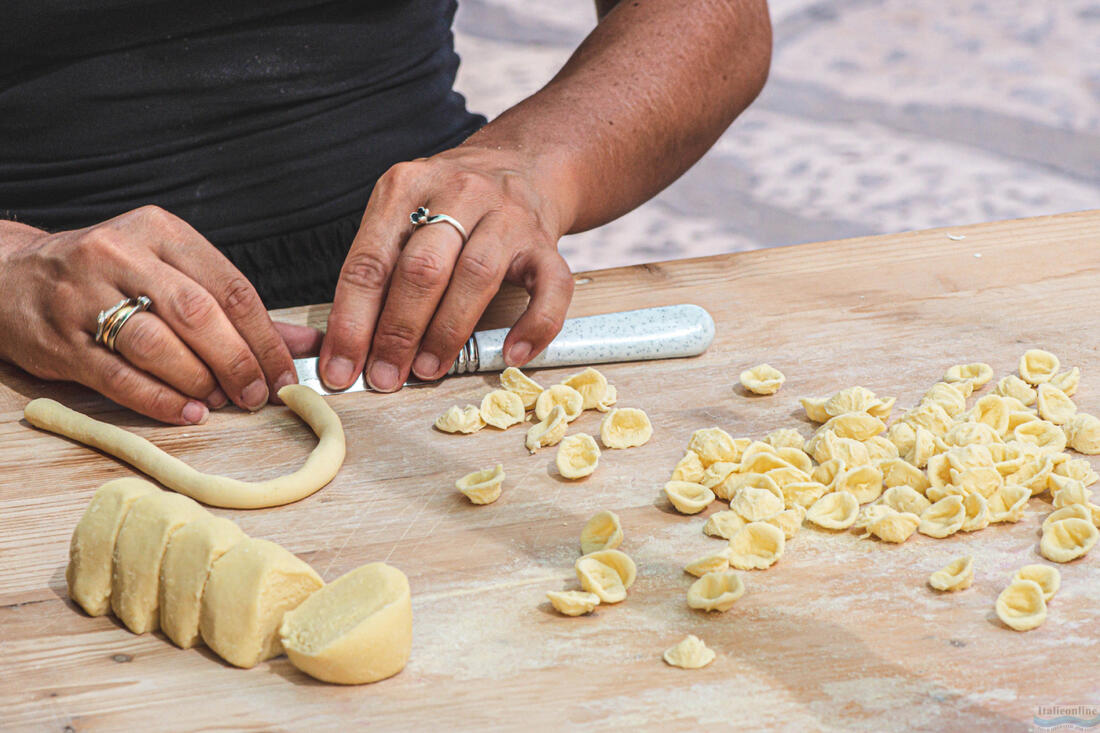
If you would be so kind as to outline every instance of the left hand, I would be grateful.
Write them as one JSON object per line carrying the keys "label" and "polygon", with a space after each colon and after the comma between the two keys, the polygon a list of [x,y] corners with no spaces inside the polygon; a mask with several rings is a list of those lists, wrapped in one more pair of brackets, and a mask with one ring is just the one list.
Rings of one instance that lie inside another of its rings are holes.
{"label": "left hand", "polygon": [[[422,379],[436,379],[446,373],[504,279],[522,286],[531,294],[529,304],[504,341],[504,355],[508,364],[520,366],[543,350],[560,330],[573,292],[572,274],[556,247],[563,230],[553,197],[537,186],[534,161],[512,151],[464,145],[432,157],[394,165],[377,182],[341,272],[320,355],[320,371],[330,388],[345,389],[363,369],[371,386],[384,393],[401,388],[410,372]],[[445,222],[413,228],[408,215],[419,206],[457,219],[470,235],[465,247],[457,230]]]}

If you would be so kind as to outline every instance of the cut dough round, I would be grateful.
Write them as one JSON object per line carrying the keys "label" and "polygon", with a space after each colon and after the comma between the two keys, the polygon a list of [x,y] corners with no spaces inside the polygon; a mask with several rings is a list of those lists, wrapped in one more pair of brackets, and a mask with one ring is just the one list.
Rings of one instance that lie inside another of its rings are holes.
{"label": "cut dough round", "polygon": [[702,556],[692,561],[685,566],[684,571],[697,577],[700,577],[708,573],[725,571],[729,569],[729,550],[728,546],[721,551]]}
{"label": "cut dough round", "polygon": [[159,603],[160,609],[160,627],[168,638],[182,648],[190,648],[199,641],[199,620],[202,595],[212,564],[233,546],[246,538],[245,533],[234,523],[228,519],[207,514],[184,525],[172,535],[164,552],[160,573]]}
{"label": "cut dough round", "polygon": [[1022,379],[1014,375],[1008,375],[1000,380],[994,389],[994,393],[1003,396],[1012,397],[1020,401],[1024,406],[1029,406],[1034,404],[1037,398],[1037,391]]}
{"label": "cut dough round", "polygon": [[522,397],[517,393],[504,389],[498,389],[490,392],[483,397],[479,410],[481,417],[487,424],[500,429],[504,429],[523,422],[525,418],[525,409]]}
{"label": "cut dough round", "polygon": [[530,427],[526,435],[525,444],[530,453],[534,453],[541,447],[557,445],[565,435],[568,425],[564,410],[560,405],[555,405],[544,419]]}
{"label": "cut dough round", "polygon": [[240,509],[263,508],[291,503],[311,495],[330,482],[341,466],[345,456],[345,437],[339,418],[320,395],[304,385],[292,384],[279,389],[278,396],[288,407],[306,422],[319,438],[318,443],[301,468],[289,475],[260,482],[247,482],[229,478],[203,474],[133,433],[75,412],[52,400],[40,398],[31,401],[25,408],[24,417],[33,425],[91,446],[116,457],[156,479],[165,486],[211,506]]}
{"label": "cut dough round", "polygon": [[691,584],[687,592],[687,605],[691,608],[700,610],[724,612],[730,609],[737,599],[744,595],[744,585],[739,575],[732,571],[707,573]]}
{"label": "cut dough round", "polygon": [[1068,562],[1084,555],[1096,545],[1100,532],[1089,520],[1078,518],[1067,518],[1050,523],[1043,531],[1040,543],[1040,554],[1051,561],[1063,563]]}
{"label": "cut dough round", "polygon": [[634,408],[612,409],[601,422],[600,437],[604,446],[614,449],[624,449],[644,445],[652,437],[653,428],[649,419],[644,411]]}
{"label": "cut dough round", "polygon": [[859,504],[866,504],[878,498],[883,493],[883,474],[878,468],[872,465],[862,465],[842,471],[836,478],[835,491],[840,492],[847,492],[854,496]]}
{"label": "cut dough round", "polygon": [[505,474],[501,463],[496,466],[473,472],[462,477],[456,481],[455,486],[462,493],[474,504],[483,505],[493,503],[500,497]]}
{"label": "cut dough round", "polygon": [[[708,469],[704,469],[702,462],[698,454],[688,449],[676,465],[669,480],[687,481],[694,483],[705,483]],[[736,464],[730,463],[721,463],[729,468],[723,479],[736,470]],[[711,484],[707,488],[714,488]]]}
{"label": "cut dough round", "polygon": [[582,395],[582,409],[585,410],[597,408],[605,399],[608,386],[605,376],[597,370],[592,368],[586,368],[585,370],[564,380],[561,383],[574,389]]}
{"label": "cut dough round", "polygon": [[1060,362],[1057,356],[1049,352],[1038,349],[1031,349],[1022,355],[1019,364],[1019,373],[1022,379],[1033,386],[1048,382],[1059,372]]}
{"label": "cut dough round", "polygon": [[867,526],[867,532],[883,541],[893,543],[903,543],[915,532],[920,522],[920,517],[916,514],[889,509],[884,515],[877,518]]}
{"label": "cut dough round", "polygon": [[1091,521],[1092,515],[1087,505],[1082,504],[1070,504],[1070,505],[1057,509],[1047,516],[1044,520],[1041,527],[1044,533],[1050,525],[1057,521],[1069,518],[1079,518]]}
{"label": "cut dough round", "polygon": [[720,428],[713,427],[694,431],[689,441],[688,449],[696,453],[700,458],[704,469],[717,462],[739,463],[745,447],[739,447],[737,442],[730,435]]}
{"label": "cut dough round", "polygon": [[590,518],[581,531],[580,540],[582,554],[587,554],[601,550],[614,549],[620,545],[623,539],[623,533],[619,517],[613,512],[605,510],[597,513]]}
{"label": "cut dough round", "polygon": [[600,602],[600,597],[596,594],[584,591],[547,591],[547,596],[552,606],[561,614],[574,617],[592,612]]}
{"label": "cut dough round", "polygon": [[995,607],[998,617],[1013,630],[1024,631],[1033,629],[1045,622],[1047,611],[1043,591],[1039,584],[1029,580],[1015,580],[998,595]]}
{"label": "cut dough round", "polygon": [[752,522],[744,526],[729,542],[729,560],[731,567],[743,570],[765,569],[771,566],[782,556],[785,546],[785,539],[783,531],[773,525],[762,522]]}
{"label": "cut dough round", "polygon": [[70,554],[66,575],[70,598],[92,616],[100,616],[109,612],[112,583],[113,553],[120,527],[134,502],[144,496],[161,493],[156,486],[143,479],[129,477],[109,481],[98,488],[74,530],[70,544]]}
{"label": "cut dough round", "polygon": [[525,409],[533,408],[538,397],[544,389],[539,384],[515,367],[508,367],[500,374],[500,381],[502,388],[518,394],[523,401]]}
{"label": "cut dough round", "polygon": [[745,486],[737,490],[730,502],[730,509],[735,512],[748,522],[759,521],[776,514],[785,508],[785,504],[782,498],[765,489],[754,488],[750,486]]}
{"label": "cut dough round", "polygon": [[909,512],[919,516],[932,504],[929,500],[912,486],[906,485],[897,485],[886,490],[881,497],[884,504],[902,513]]}
{"label": "cut dough round", "polygon": [[708,518],[703,528],[703,534],[728,540],[746,524],[745,520],[735,511],[727,510],[714,513]]}
{"label": "cut dough round", "polygon": [[1077,412],[1077,408],[1074,402],[1061,390],[1047,383],[1039,385],[1037,390],[1038,396],[1038,413],[1041,418],[1057,425],[1062,425],[1070,421]]}
{"label": "cut dough round", "polygon": [[610,410],[613,405],[617,403],[617,390],[615,386],[611,384],[608,384],[605,393],[604,398],[596,405],[596,409],[601,412],[606,412]]}
{"label": "cut dough round", "polygon": [[976,389],[982,387],[992,379],[994,372],[991,366],[985,363],[973,363],[969,364],[952,366],[944,374],[944,381],[950,383],[970,381]]}
{"label": "cut dough round", "polygon": [[447,409],[435,422],[434,427],[443,432],[469,434],[476,432],[483,428],[486,424],[478,407],[473,405],[468,405],[464,408],[455,405]]}
{"label": "cut dough round", "polygon": [[948,495],[933,504],[921,514],[918,531],[928,536],[936,538],[943,538],[953,534],[961,529],[967,518],[966,510],[962,496],[956,495]]}
{"label": "cut dough round", "polygon": [[556,457],[556,465],[560,475],[564,478],[573,480],[585,477],[593,473],[597,468],[601,452],[595,440],[590,435],[583,433],[578,433],[562,439],[558,446]]}
{"label": "cut dough round", "polygon": [[228,662],[239,667],[248,668],[284,652],[278,633],[285,613],[291,610],[324,585],[322,579],[310,566],[282,547],[266,540],[250,538],[235,545],[213,564],[203,594],[200,615],[200,634],[208,647]]}
{"label": "cut dough round", "polygon": [[604,603],[618,603],[626,598],[627,591],[632,585],[636,577],[636,565],[629,556],[618,550],[602,550],[580,557],[575,564],[575,571],[584,590],[596,594]]}
{"label": "cut dough round", "polygon": [[973,580],[973,556],[968,555],[955,558],[942,569],[934,572],[929,577],[929,584],[935,589],[941,591],[954,591],[961,590],[971,587]]}
{"label": "cut dough round", "polygon": [[841,491],[826,494],[819,499],[807,510],[806,519],[820,527],[833,530],[841,530],[852,526],[856,520],[859,512],[859,504],[857,500],[851,493]]}
{"label": "cut dough round", "polygon": [[677,644],[665,651],[663,655],[664,661],[671,666],[679,667],[685,669],[695,669],[703,667],[712,662],[715,657],[715,652],[706,646],[702,640],[693,635],[689,635]]}
{"label": "cut dough round", "polygon": [[1088,455],[1100,454],[1100,418],[1090,414],[1079,413],[1069,420],[1064,427],[1068,445],[1077,452]]}
{"label": "cut dough round", "polygon": [[798,430],[791,428],[781,428],[768,433],[763,440],[777,449],[782,448],[793,448],[801,451],[806,441]]}
{"label": "cut dough round", "polygon": [[785,381],[785,376],[778,370],[767,364],[762,364],[744,371],[740,375],[740,381],[744,388],[753,393],[761,395],[770,395],[776,393]]}
{"label": "cut dough round", "polygon": [[113,556],[111,607],[115,615],[134,633],[141,634],[159,629],[159,590],[161,565],[165,550],[173,533],[190,521],[209,515],[197,502],[183,495],[170,492],[159,491],[139,498],[133,503],[119,530]]}
{"label": "cut dough round", "polygon": [[410,589],[405,573],[384,563],[376,562],[356,568],[315,592],[283,616],[279,631],[280,640],[292,664],[316,679],[336,684],[363,684],[390,677],[404,669],[410,653],[412,637],[412,615]]}
{"label": "cut dough round", "polygon": [[1006,485],[988,499],[990,523],[999,523],[1006,522],[1015,523],[1022,519],[1031,492],[1025,487],[1014,485]]}
{"label": "cut dough round", "polygon": [[1073,396],[1078,388],[1080,379],[1080,369],[1074,366],[1072,369],[1058,374],[1051,378],[1049,384],[1061,390],[1068,396]]}
{"label": "cut dough round", "polygon": [[668,481],[664,488],[664,492],[677,511],[684,514],[696,514],[706,509],[716,498],[714,492],[700,484],[682,481]]}
{"label": "cut dough round", "polygon": [[793,507],[785,510],[763,520],[763,521],[780,529],[784,533],[785,540],[789,540],[798,532],[805,518],[806,510],[798,504]]}
{"label": "cut dough round", "polygon": [[536,400],[535,407],[535,415],[540,421],[545,420],[555,405],[560,405],[563,409],[567,422],[572,422],[583,412],[583,396],[570,386],[562,384],[556,384],[543,391]]}
{"label": "cut dough round", "polygon": [[1055,567],[1039,564],[1032,564],[1021,567],[1013,576],[1013,581],[1020,580],[1029,580],[1038,584],[1042,590],[1045,601],[1050,601],[1060,588],[1060,572]]}

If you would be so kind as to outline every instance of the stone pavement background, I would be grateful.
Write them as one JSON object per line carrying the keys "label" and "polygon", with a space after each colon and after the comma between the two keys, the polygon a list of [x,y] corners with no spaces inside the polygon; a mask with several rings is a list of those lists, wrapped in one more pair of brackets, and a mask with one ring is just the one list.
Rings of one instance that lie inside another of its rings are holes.
{"label": "stone pavement background", "polygon": [[[622,218],[596,230],[564,238],[559,246],[575,271],[845,237],[1100,208],[1100,0],[770,0],[775,38],[771,76],[763,93],[696,166],[656,198]],[[459,0],[455,42],[463,61],[457,84],[473,109],[491,117],[542,87],[596,23],[593,0]]]}

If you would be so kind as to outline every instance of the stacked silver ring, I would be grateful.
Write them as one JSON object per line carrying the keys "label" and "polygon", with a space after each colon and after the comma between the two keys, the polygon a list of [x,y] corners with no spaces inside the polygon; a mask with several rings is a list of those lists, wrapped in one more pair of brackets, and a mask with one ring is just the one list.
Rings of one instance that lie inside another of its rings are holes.
{"label": "stacked silver ring", "polygon": [[97,319],[97,327],[94,340],[102,345],[115,353],[115,342],[121,329],[134,313],[148,310],[152,304],[151,300],[146,296],[142,295],[137,298],[127,298],[110,308],[99,313]]}
{"label": "stacked silver ring", "polygon": [[410,214],[410,220],[415,227],[439,223],[446,223],[452,226],[460,235],[464,245],[468,240],[469,236],[462,224],[452,217],[445,214],[438,214],[432,215],[427,207],[418,207],[418,208]]}

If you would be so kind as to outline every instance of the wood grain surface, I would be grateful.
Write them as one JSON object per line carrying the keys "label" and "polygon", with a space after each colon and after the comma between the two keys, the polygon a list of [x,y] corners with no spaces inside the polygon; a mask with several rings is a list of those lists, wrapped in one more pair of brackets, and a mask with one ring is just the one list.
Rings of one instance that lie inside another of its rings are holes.
{"label": "wood grain surface", "polygon": [[[97,485],[133,471],[109,457],[29,427],[20,415],[28,399],[45,395],[141,434],[202,470],[256,481],[296,468],[313,447],[313,436],[286,408],[269,407],[254,415],[226,408],[195,429],[159,426],[73,385],[45,383],[0,365],[0,728],[15,730],[348,730],[365,724],[381,728],[713,727],[884,730],[1026,730],[1043,705],[1100,705],[1100,551],[1062,567],[1063,583],[1043,627],[1023,634],[1005,628],[993,613],[994,600],[1017,566],[1037,561],[1038,525],[1050,504],[1033,498],[1024,521],[939,541],[918,535],[899,547],[804,527],[774,568],[744,574],[746,593],[727,614],[695,613],[686,607],[684,563],[722,544],[700,532],[707,515],[679,516],[659,491],[694,429],[718,424],[736,436],[758,437],[780,426],[812,431],[796,400],[860,383],[909,407],[951,364],[983,359],[1008,374],[1025,348],[1045,346],[1084,371],[1077,402],[1083,410],[1100,414],[1100,211],[953,229],[895,235],[579,274],[571,316],[688,301],[709,308],[717,323],[717,340],[703,357],[604,368],[623,405],[644,408],[656,426],[653,440],[642,448],[605,452],[595,475],[574,484],[555,475],[552,449],[527,455],[523,428],[452,437],[430,429],[434,418],[451,404],[477,403],[496,377],[467,376],[393,395],[357,394],[329,397],[348,433],[347,463],[329,487],[296,504],[266,511],[212,511],[237,521],[247,533],[280,543],[309,562],[329,581],[367,561],[386,560],[409,575],[415,600],[412,661],[398,677],[350,689],[313,682],[281,657],[245,671],[225,665],[206,649],[178,650],[158,634],[135,637],[110,618],[88,618],[67,600],[64,576],[69,535]],[[574,619],[555,614],[544,592],[577,587],[572,568],[584,519],[605,507],[619,513],[640,575],[626,602]],[[500,461],[509,475],[500,501],[473,507],[452,486],[459,475]],[[976,583],[962,593],[938,595],[926,586],[928,574],[963,552],[975,554]],[[713,664],[697,672],[668,668],[660,652],[690,632],[702,637],[719,655]],[[789,381],[774,397],[750,397],[736,384],[739,371],[766,360],[786,373]],[[507,325],[523,305],[521,293],[498,297],[483,326]],[[324,325],[325,307],[281,311],[284,320]],[[601,414],[587,412],[570,430],[597,433]],[[534,377],[547,385],[575,370],[544,370]]]}

